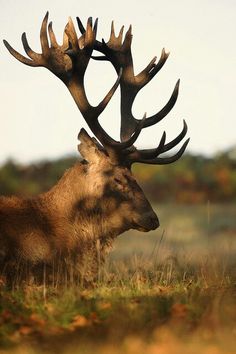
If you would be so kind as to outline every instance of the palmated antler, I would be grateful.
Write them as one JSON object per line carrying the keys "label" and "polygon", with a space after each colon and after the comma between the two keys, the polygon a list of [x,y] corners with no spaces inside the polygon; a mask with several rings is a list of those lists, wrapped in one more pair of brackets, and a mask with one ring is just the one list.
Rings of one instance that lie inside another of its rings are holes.
{"label": "palmated antler", "polygon": [[[130,25],[123,42],[123,26],[117,38],[115,35],[114,26],[112,22],[110,39],[106,44],[104,40],[101,42],[96,39],[97,29],[97,20],[93,23],[91,16],[87,22],[86,29],[78,17],[77,22],[82,35],[78,38],[73,22],[70,17],[64,31],[63,45],[58,44],[52,28],[52,22],[48,23],[48,12],[43,20],[40,33],[40,38],[42,50],[42,54],[35,53],[29,46],[25,32],[22,36],[22,41],[25,51],[29,58],[23,56],[12,48],[4,39],[4,44],[12,55],[24,64],[31,66],[43,66],[47,68],[63,81],[69,90],[89,127],[111,156],[115,156],[127,164],[138,162],[157,164],[171,163],[178,159],[183,153],[188,143],[188,139],[176,155],[169,157],[159,158],[158,156],[176,146],[186,134],[187,126],[185,122],[182,132],[172,141],[165,145],[165,133],[156,149],[138,150],[133,146],[142,129],[155,124],[167,115],[174,105],[178,96],[179,80],[177,83],[170,99],[161,111],[151,117],[146,118],[146,113],[141,121],[137,119],[132,115],[132,105],[137,94],[156,74],[164,64],[169,55],[163,50],[160,59],[156,65],[156,56],[139,75],[134,75],[133,61],[131,50],[132,35]],[[90,58],[110,61],[114,67],[118,75],[116,82],[101,102],[95,107],[90,104],[87,98],[84,86],[84,77]],[[119,85],[121,90],[121,142],[115,140],[108,135],[99,123],[98,118],[106,107]],[[91,56],[94,49],[103,54],[102,56]]]}

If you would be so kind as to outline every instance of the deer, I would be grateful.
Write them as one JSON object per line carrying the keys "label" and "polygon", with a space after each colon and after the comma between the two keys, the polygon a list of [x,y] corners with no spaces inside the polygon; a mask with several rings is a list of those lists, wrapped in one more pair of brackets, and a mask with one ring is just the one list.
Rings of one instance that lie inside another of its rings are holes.
{"label": "deer", "polygon": [[[130,229],[146,232],[157,229],[159,225],[158,217],[134,177],[131,170],[132,164],[139,163],[156,165],[173,163],[182,156],[189,142],[189,137],[177,152],[171,156],[160,156],[173,148],[182,141],[187,132],[187,124],[183,120],[183,129],[175,139],[166,143],[166,133],[164,132],[157,147],[149,149],[138,149],[134,145],[142,130],[159,122],[168,114],[175,104],[179,90],[179,79],[167,104],[157,113],[147,118],[146,112],[142,119],[135,118],[132,112],[132,106],[138,92],[153,79],[165,63],[169,55],[163,48],[159,62],[155,56],[151,61],[139,74],[135,75],[131,48],[132,40],[132,27],[123,35],[124,25],[116,36],[113,21],[108,42],[97,40],[98,19],[88,18],[86,28],[79,17],[76,18],[80,36],[78,35],[73,22],[70,17],[63,33],[63,44],[58,44],[51,22],[48,23],[48,11],[42,22],[40,33],[42,53],[37,53],[30,48],[25,32],[22,36],[22,41],[27,57],[19,53],[4,39],[4,43],[10,54],[23,64],[33,67],[45,67],[61,80],[69,91],[84,119],[94,136],[90,136],[83,127],[78,134],[79,143],[78,148],[81,158],[74,166],[67,171],[52,189],[35,197],[21,198],[15,196],[7,197],[0,197],[0,253],[4,270],[19,270],[26,264],[33,268],[43,264],[52,265],[59,259],[63,259],[63,267],[67,267],[70,259],[80,277],[88,280],[96,277],[99,263],[104,261],[106,255],[112,247],[114,241],[117,236]],[[115,83],[97,106],[92,106],[87,97],[84,82],[85,74],[90,60],[109,62],[115,69],[117,76]],[[120,88],[120,141],[113,139],[104,129],[98,119],[112,98],[118,87]],[[16,269],[16,262],[20,266]]]}

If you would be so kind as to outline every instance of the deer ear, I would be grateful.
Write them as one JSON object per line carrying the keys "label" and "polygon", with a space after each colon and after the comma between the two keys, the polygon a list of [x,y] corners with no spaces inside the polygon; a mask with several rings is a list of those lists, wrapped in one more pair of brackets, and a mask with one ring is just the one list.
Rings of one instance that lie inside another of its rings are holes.
{"label": "deer ear", "polygon": [[89,162],[100,162],[102,158],[103,159],[103,161],[106,155],[105,152],[103,148],[97,141],[95,138],[91,138],[88,134],[85,129],[82,128],[77,136],[81,143],[78,146],[78,150],[84,159],[88,161]]}

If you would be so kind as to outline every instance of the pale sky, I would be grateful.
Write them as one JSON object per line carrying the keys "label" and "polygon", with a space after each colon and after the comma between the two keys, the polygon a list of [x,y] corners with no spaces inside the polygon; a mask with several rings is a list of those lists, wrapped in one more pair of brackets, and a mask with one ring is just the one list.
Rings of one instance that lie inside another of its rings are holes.
{"label": "pale sky", "polygon": [[[89,16],[99,17],[98,39],[108,40],[111,20],[115,20],[117,32],[124,23],[126,30],[131,23],[133,27],[133,55],[136,73],[141,71],[156,54],[159,58],[163,46],[171,54],[162,69],[151,82],[139,94],[133,106],[133,112],[137,118],[142,118],[145,111],[149,116],[160,110],[168,100],[177,80],[181,78],[180,93],[176,105],[165,119],[154,127],[145,129],[136,144],[140,147],[153,147],[157,145],[164,129],[167,133],[167,139],[173,139],[182,130],[182,119],[186,120],[189,127],[188,136],[192,137],[187,151],[196,153],[213,154],[236,144],[236,10],[236,0],[168,0],[164,1],[156,0],[83,1],[75,0],[59,1],[33,0],[0,0],[1,39],[7,39],[14,48],[24,54],[20,36],[25,30],[31,48],[40,52],[39,32],[42,20],[48,9],[58,41],[62,40],[62,33],[69,16],[75,21],[77,15],[85,22]],[[34,68],[23,65],[10,55],[1,41],[0,45],[1,67],[0,93],[1,97],[0,114],[1,120],[0,139],[1,143],[0,156],[0,163],[9,158],[24,162],[56,157],[77,152],[77,135],[81,127],[87,127],[71,96],[59,79],[44,68]],[[116,75],[110,63],[91,62],[86,77],[88,95],[92,104],[97,104],[114,83]],[[99,120],[108,132],[116,139],[119,134],[119,94],[118,91]]]}

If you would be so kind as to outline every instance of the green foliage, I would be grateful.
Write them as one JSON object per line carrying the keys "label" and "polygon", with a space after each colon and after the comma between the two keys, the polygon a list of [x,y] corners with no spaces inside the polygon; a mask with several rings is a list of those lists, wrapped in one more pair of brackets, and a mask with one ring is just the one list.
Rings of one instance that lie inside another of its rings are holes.
{"label": "green foliage", "polygon": [[[145,191],[152,201],[165,202],[190,203],[201,203],[209,201],[214,202],[227,202],[236,200],[236,165],[235,161],[229,158],[227,154],[223,154],[214,158],[207,158],[202,156],[186,155],[174,164],[157,166],[141,164],[135,164],[133,169],[138,181],[143,187]],[[35,195],[48,190],[56,183],[63,174],[67,168],[73,166],[77,159],[73,157],[69,157],[53,161],[45,161],[26,166],[22,166],[12,161],[7,161],[0,169],[0,194],[5,195],[9,195],[13,194],[25,196]]]}
{"label": "green foliage", "polygon": [[186,155],[175,163],[170,165],[154,166],[136,165],[134,171],[135,174],[147,192],[154,201],[185,203],[201,203],[209,201],[214,202],[227,202],[236,200],[236,166],[235,161],[231,160],[227,155],[223,155],[213,158],[207,158],[202,156]]}
{"label": "green foliage", "polygon": [[31,164],[27,166],[23,166],[16,163],[10,160],[5,163],[0,169],[0,194],[5,195],[10,195],[14,194],[24,196],[34,195],[48,190],[58,181],[65,171],[65,170],[74,165],[77,158],[69,157],[67,158],[63,158],[52,162],[48,161],[44,161],[37,163]]}

